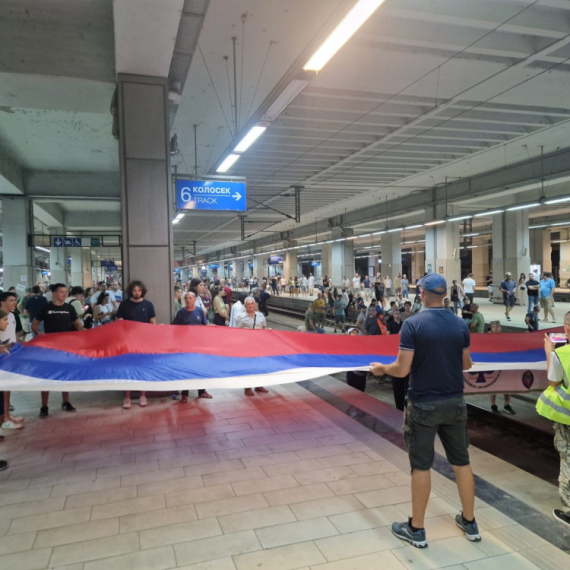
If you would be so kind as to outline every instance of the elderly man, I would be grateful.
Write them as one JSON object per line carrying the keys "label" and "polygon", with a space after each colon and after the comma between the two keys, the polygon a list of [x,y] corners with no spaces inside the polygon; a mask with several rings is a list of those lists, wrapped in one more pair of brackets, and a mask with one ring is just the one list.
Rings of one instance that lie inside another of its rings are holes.
{"label": "elderly man", "polygon": [[[206,316],[202,308],[196,306],[196,294],[193,292],[187,292],[184,297],[185,306],[177,312],[172,324],[175,325],[200,325],[205,326],[209,324]],[[205,389],[201,389],[197,391],[199,398],[211,399],[212,397]],[[183,390],[181,399],[179,403],[184,404],[188,403],[189,390]]]}
{"label": "elderly man", "polygon": [[[256,310],[257,303],[253,297],[249,296],[244,300],[244,305],[246,312],[238,315],[236,319],[236,328],[249,329],[267,329],[267,325],[265,317],[260,311]],[[268,393],[267,389],[261,386],[255,387],[255,392],[262,393]],[[245,388],[244,392],[246,396],[254,396],[255,394],[251,388]]]}

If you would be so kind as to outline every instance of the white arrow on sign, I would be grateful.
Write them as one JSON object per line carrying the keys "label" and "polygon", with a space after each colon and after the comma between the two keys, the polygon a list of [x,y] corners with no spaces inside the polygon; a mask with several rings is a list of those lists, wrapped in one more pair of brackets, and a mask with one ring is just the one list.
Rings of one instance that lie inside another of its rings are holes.
{"label": "white arrow on sign", "polygon": [[57,246],[61,246],[62,245],[62,241],[63,240],[55,238],[57,239],[54,240],[54,244]]}
{"label": "white arrow on sign", "polygon": [[236,190],[236,192],[232,197],[237,200],[240,200],[242,197],[242,195],[238,192]]}

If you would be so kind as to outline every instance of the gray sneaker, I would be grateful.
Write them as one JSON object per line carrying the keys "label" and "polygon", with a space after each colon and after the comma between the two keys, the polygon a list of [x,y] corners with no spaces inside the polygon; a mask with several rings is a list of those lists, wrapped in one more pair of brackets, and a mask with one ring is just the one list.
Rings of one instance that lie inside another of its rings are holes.
{"label": "gray sneaker", "polygon": [[409,527],[409,522],[403,522],[401,523],[393,523],[392,528],[392,533],[397,537],[408,542],[417,548],[425,548],[429,545],[426,540],[426,534],[425,529],[414,531]]}
{"label": "gray sneaker", "polygon": [[476,522],[466,524],[464,523],[462,513],[456,515],[455,520],[456,524],[460,529],[464,531],[466,538],[470,541],[476,542],[481,541],[481,536],[479,532],[478,526]]}

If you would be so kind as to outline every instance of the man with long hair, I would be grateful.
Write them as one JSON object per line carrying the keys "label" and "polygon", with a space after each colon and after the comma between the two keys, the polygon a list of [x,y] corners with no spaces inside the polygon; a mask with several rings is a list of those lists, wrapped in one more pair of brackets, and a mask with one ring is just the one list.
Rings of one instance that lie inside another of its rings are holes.
{"label": "man with long hair", "polygon": [[[117,312],[117,319],[145,323],[156,324],[156,314],[153,304],[145,298],[147,291],[146,286],[140,281],[136,280],[130,282],[126,290],[126,300],[122,301]],[[130,391],[125,391],[125,396],[123,404],[123,409],[131,409],[131,404]],[[147,404],[146,391],[141,391],[139,405],[144,408]]]}

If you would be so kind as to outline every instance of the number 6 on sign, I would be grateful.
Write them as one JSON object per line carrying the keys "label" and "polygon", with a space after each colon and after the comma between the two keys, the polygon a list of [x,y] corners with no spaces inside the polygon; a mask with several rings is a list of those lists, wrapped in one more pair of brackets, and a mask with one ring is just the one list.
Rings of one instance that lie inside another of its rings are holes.
{"label": "number 6 on sign", "polygon": [[182,187],[180,195],[181,199],[185,202],[188,202],[192,200],[192,196],[190,188],[186,187]]}

